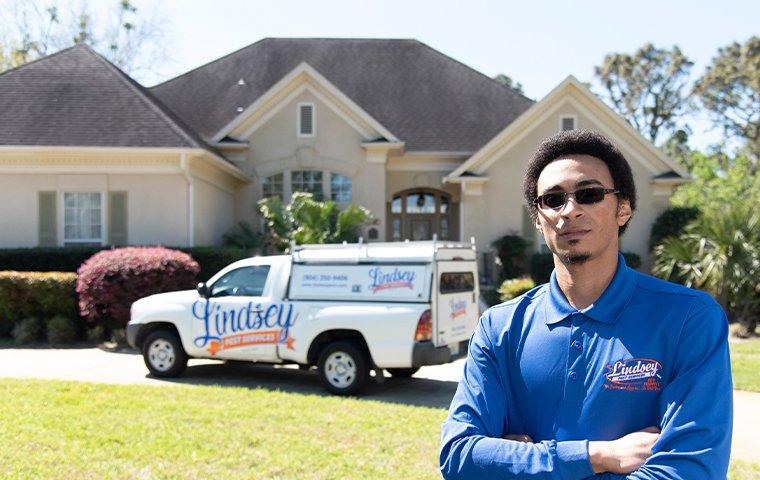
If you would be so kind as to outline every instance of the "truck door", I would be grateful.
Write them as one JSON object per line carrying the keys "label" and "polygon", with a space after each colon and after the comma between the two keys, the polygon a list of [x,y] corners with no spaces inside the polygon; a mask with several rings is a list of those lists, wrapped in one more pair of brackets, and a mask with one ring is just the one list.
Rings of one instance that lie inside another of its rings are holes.
{"label": "truck door", "polygon": [[434,297],[435,301],[433,311],[435,320],[434,331],[434,345],[439,346],[457,344],[462,341],[468,340],[472,333],[478,320],[478,294],[476,261],[438,261],[437,265]]}
{"label": "truck door", "polygon": [[292,319],[292,304],[276,301],[266,295],[267,283],[270,271],[270,265],[253,265],[235,269],[225,274],[209,286],[209,299],[201,298],[193,307],[193,330],[195,347],[204,349],[209,357],[214,358],[259,361],[277,361],[277,344],[289,342],[289,329]]}

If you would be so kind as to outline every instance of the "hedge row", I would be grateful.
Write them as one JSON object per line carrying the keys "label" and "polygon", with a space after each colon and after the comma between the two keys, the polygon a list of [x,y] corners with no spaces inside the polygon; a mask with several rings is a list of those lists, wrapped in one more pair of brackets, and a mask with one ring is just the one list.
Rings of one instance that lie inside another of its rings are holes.
{"label": "hedge row", "polygon": [[77,304],[76,284],[77,278],[76,273],[60,272],[28,272],[0,271],[0,336],[9,336],[17,324],[26,319],[40,319],[42,322],[57,316],[73,319],[79,319]]}
{"label": "hedge row", "polygon": [[[34,248],[0,249],[0,271],[48,272],[52,271],[67,272],[76,272],[83,262],[96,253],[103,250],[103,247],[63,247],[59,248]],[[247,256],[243,250],[231,247],[183,247],[178,249],[188,254],[200,265],[200,271],[197,276],[198,281],[205,281],[228,264]]]}

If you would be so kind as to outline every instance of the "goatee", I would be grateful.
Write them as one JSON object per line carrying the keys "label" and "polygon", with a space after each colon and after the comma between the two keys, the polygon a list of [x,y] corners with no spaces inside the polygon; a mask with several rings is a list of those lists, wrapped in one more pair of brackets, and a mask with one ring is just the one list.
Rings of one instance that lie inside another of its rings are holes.
{"label": "goatee", "polygon": [[561,262],[567,265],[575,265],[582,264],[589,260],[591,256],[589,253],[581,253],[577,254],[560,255]]}

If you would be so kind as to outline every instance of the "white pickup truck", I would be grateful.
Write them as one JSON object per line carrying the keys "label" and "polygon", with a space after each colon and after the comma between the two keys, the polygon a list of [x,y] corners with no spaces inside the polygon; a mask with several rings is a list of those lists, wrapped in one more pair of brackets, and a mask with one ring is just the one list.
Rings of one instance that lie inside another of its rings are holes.
{"label": "white pickup truck", "polygon": [[475,245],[426,241],[294,246],[290,255],[252,257],[233,263],[193,290],[158,294],[140,299],[133,304],[127,331],[128,344],[142,351],[147,368],[155,377],[179,376],[186,367],[188,358],[206,358],[280,364],[297,364],[305,368],[316,366],[321,382],[333,394],[350,395],[358,393],[368,382],[371,368],[380,374],[384,368],[393,376],[412,376],[421,366],[446,363],[463,350],[478,320],[479,293]]}

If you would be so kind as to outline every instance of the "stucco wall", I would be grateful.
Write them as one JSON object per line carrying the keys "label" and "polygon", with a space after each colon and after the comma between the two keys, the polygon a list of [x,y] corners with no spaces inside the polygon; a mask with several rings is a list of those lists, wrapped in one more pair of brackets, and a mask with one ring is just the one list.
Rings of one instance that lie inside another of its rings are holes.
{"label": "stucco wall", "polygon": [[[246,160],[238,166],[255,179],[251,184],[238,189],[236,204],[237,219],[248,221],[258,227],[255,203],[261,196],[259,178],[281,173],[287,178],[293,170],[316,170],[344,175],[352,178],[352,203],[361,205],[371,210],[381,223],[376,226],[383,239],[385,228],[385,165],[381,163],[368,163],[362,143],[368,141],[340,115],[309,91],[304,91],[288,102],[249,137],[242,139],[249,141],[251,148]],[[297,137],[297,123],[298,105],[302,102],[314,103],[315,137]],[[286,202],[291,192],[286,183],[284,193]],[[329,178],[325,176],[325,182],[329,182]]]}
{"label": "stucco wall", "polygon": [[235,224],[233,213],[235,206],[234,193],[221,188],[203,179],[194,178],[195,245],[221,245],[223,235],[231,229]]}
{"label": "stucco wall", "polygon": [[[180,175],[74,174],[7,174],[0,174],[0,204],[5,205],[0,211],[0,223],[2,230],[0,237],[0,248],[38,246],[38,191],[57,191],[58,241],[62,244],[62,192],[106,192],[104,206],[107,210],[107,191],[127,191],[128,240],[130,244],[146,244],[185,245],[187,241],[187,226],[185,181]],[[107,223],[104,227],[107,234]]]}
{"label": "stucco wall", "polygon": [[[479,251],[486,251],[493,240],[506,233],[519,233],[537,238],[533,233],[524,232],[523,206],[524,202],[521,187],[523,172],[528,160],[542,140],[559,131],[559,116],[564,115],[575,115],[577,128],[599,129],[600,119],[591,118],[570,103],[564,102],[541,122],[530,129],[526,135],[504,153],[495,158],[494,163],[483,173],[490,178],[483,188],[483,197],[467,195],[465,199],[465,234],[476,236]],[[634,252],[640,255],[644,263],[641,270],[648,270],[651,265],[651,260],[647,246],[651,225],[658,214],[666,204],[667,197],[654,195],[652,180],[655,175],[669,171],[644,151],[631,148],[627,138],[624,145],[618,145],[633,168],[638,194],[638,208],[625,235],[621,239],[622,250]],[[651,167],[644,166],[639,159],[649,162]]]}

